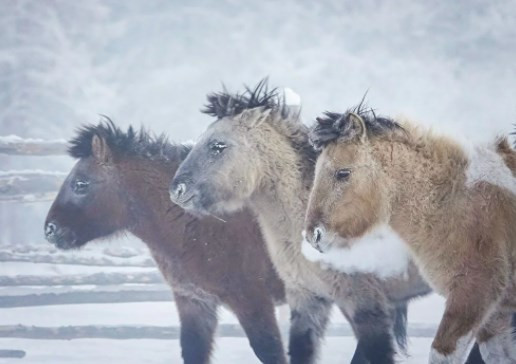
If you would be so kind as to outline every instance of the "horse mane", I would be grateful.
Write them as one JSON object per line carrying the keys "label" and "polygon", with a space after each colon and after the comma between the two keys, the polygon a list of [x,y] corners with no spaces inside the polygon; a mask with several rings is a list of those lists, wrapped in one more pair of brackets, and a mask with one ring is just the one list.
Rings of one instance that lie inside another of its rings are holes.
{"label": "horse mane", "polygon": [[[223,87],[223,91],[211,93],[207,95],[207,103],[201,111],[206,114],[216,117],[219,120],[226,117],[235,117],[240,115],[249,110],[253,113],[258,114],[268,115],[267,119],[273,127],[288,138],[294,148],[309,160],[315,162],[318,152],[313,149],[309,141],[308,135],[309,129],[301,122],[299,109],[292,108],[286,104],[285,96],[280,94],[278,88],[269,89],[268,79],[264,78],[253,87],[244,85],[244,91],[240,93],[230,93]],[[249,118],[250,123],[255,118]]]}
{"label": "horse mane", "polygon": [[363,120],[366,127],[367,136],[370,138],[387,135],[397,135],[401,132],[406,135],[405,129],[397,122],[387,117],[377,116],[373,109],[365,106],[363,100],[360,104],[348,110],[344,113],[339,113],[327,111],[323,113],[323,117],[317,117],[315,125],[310,129],[310,142],[318,149],[322,148],[342,137],[351,137],[354,131],[351,119],[352,114],[357,115]]}
{"label": "horse mane", "polygon": [[229,93],[224,86],[222,92],[214,92],[207,95],[207,103],[201,111],[201,112],[220,119],[227,117],[234,117],[249,109],[260,108],[264,110],[269,110],[278,111],[286,117],[289,112],[288,107],[285,103],[284,98],[279,97],[278,88],[269,89],[268,83],[268,79],[264,77],[256,86],[252,88],[244,84],[244,91],[241,93]]}
{"label": "horse mane", "polygon": [[104,139],[109,147],[115,154],[125,156],[136,156],[153,160],[161,160],[166,161],[179,158],[183,160],[191,149],[191,146],[170,143],[166,134],[153,135],[143,128],[137,131],[130,125],[126,132],[114,124],[114,123],[109,117],[103,116],[103,120],[95,125],[91,124],[82,126],[77,129],[75,137],[69,141],[68,154],[72,157],[77,159],[86,158],[92,155],[92,139],[96,135]]}

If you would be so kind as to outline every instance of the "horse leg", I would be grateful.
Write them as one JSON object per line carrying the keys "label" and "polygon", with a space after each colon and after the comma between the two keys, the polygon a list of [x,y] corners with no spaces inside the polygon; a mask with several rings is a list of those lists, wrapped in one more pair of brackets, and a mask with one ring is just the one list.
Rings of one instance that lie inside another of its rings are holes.
{"label": "horse leg", "polygon": [[[358,341],[357,344],[356,348],[351,360],[350,364],[369,364],[369,362],[366,357],[364,352],[363,351],[362,345],[358,345]],[[357,336],[357,332],[354,326],[354,324],[349,315],[342,307],[338,306],[342,314],[344,315],[351,327],[355,336],[356,338]]]}
{"label": "horse leg", "polygon": [[512,327],[511,323],[512,315],[510,312],[503,312],[499,310],[494,313],[482,327],[477,335],[477,339],[483,359],[488,363],[494,363],[507,364],[516,362],[516,344],[513,339]]}
{"label": "horse leg", "polygon": [[291,310],[291,322],[289,342],[289,355],[291,364],[312,364],[316,362],[321,340],[323,338],[332,305],[331,300],[326,298],[308,294],[305,292],[288,290],[287,297]]}
{"label": "horse leg", "polygon": [[235,295],[235,299],[230,299],[227,303],[237,317],[247,336],[251,347],[256,355],[263,364],[284,364],[287,362],[275,314],[275,307],[271,299],[263,290],[262,294],[250,293],[239,295]]}
{"label": "horse leg", "polygon": [[489,303],[481,300],[475,301],[465,299],[466,295],[450,294],[447,300],[445,310],[436,335],[432,344],[429,363],[432,364],[450,364],[463,363],[468,352],[470,345],[474,339],[473,334],[489,310]]}
{"label": "horse leg", "polygon": [[357,345],[354,353],[351,360],[350,364],[370,364],[369,358],[366,354],[366,351],[370,351],[371,349],[367,343],[367,341],[361,340],[359,338],[359,331],[356,326],[349,313],[346,311],[350,307],[342,307],[342,304],[339,308],[348,321],[352,329],[357,340]]}
{"label": "horse leg", "polygon": [[370,364],[395,364],[394,358],[395,352],[392,335],[394,325],[393,318],[388,309],[377,302],[371,302],[371,305],[363,306],[357,308],[352,317],[357,334],[357,351],[363,354]]}
{"label": "horse leg", "polygon": [[[344,290],[337,302],[338,306],[347,318],[353,328],[357,341],[357,347],[351,363],[391,364],[395,363],[395,351],[392,334],[396,328],[399,332],[400,342],[404,342],[405,338],[405,330],[406,322],[404,318],[400,318],[403,323],[403,328],[400,329],[395,323],[395,311],[389,304],[382,292],[374,287],[369,285],[367,281],[359,280],[358,277],[353,280],[353,290]],[[353,294],[353,292],[360,292],[360,295]]]}
{"label": "horse leg", "polygon": [[212,350],[214,334],[217,324],[217,304],[209,301],[203,301],[182,296],[175,294],[175,300],[178,311],[181,324],[180,333],[180,342],[184,364],[209,364]]}
{"label": "horse leg", "polygon": [[478,343],[475,343],[473,347],[470,352],[465,364],[485,364],[484,360],[482,359],[482,355],[481,355]]}

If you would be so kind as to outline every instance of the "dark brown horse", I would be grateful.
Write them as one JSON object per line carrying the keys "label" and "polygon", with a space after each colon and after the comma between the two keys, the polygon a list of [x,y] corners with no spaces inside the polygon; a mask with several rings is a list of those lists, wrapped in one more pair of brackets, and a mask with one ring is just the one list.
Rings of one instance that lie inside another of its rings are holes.
{"label": "dark brown horse", "polygon": [[131,128],[125,133],[110,122],[83,128],[71,142],[70,155],[79,160],[63,184],[45,222],[46,239],[61,249],[78,248],[95,239],[108,237],[117,232],[129,231],[147,244],[160,270],[172,289],[181,321],[181,344],[184,363],[201,364],[209,362],[217,319],[217,307],[223,304],[237,316],[257,357],[264,363],[284,364],[286,360],[274,312],[274,304],[284,302],[285,296],[283,284],[277,276],[268,256],[258,228],[252,216],[246,211],[228,218],[226,223],[210,217],[201,219],[188,214],[170,201],[168,187],[179,164],[189,151],[185,145],[171,145],[164,137],[152,138],[145,131],[135,132]]}

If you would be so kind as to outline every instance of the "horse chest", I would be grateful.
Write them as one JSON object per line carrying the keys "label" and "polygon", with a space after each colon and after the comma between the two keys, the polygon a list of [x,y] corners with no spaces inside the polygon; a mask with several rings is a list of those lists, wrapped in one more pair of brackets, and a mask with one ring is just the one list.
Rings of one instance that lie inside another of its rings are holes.
{"label": "horse chest", "polygon": [[321,278],[319,273],[320,268],[307,260],[302,255],[300,249],[300,242],[293,242],[289,240],[281,241],[268,241],[269,254],[274,265],[279,275],[289,288],[308,290],[317,294],[323,296],[326,290],[326,285]]}
{"label": "horse chest", "polygon": [[198,269],[193,272],[190,266],[185,266],[184,262],[180,260],[162,253],[150,250],[163,277],[171,287],[176,294],[193,299],[217,301],[218,299],[216,295],[210,290],[207,284],[202,283],[209,280],[209,277]]}

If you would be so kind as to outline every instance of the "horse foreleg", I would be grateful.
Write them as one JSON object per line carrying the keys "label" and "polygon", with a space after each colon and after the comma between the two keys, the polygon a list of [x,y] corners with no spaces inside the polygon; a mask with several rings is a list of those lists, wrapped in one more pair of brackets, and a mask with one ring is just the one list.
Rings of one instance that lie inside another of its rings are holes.
{"label": "horse foreleg", "polygon": [[484,301],[472,301],[464,300],[464,296],[458,295],[450,295],[447,300],[445,311],[432,345],[429,362],[431,364],[463,364],[474,337],[474,332],[487,314],[489,310],[489,304]]}
{"label": "horse foreleg", "polygon": [[371,301],[367,302],[364,300],[355,310],[351,316],[352,323],[357,337],[357,348],[352,363],[360,363],[365,362],[373,364],[394,364],[395,351],[393,341],[394,320],[389,309],[386,305],[382,305],[380,301]]}
{"label": "horse foreleg", "polygon": [[[340,286],[337,292],[336,303],[349,321],[357,339],[357,347],[351,363],[390,364],[395,363],[395,350],[393,337],[395,333],[402,349],[404,348],[406,339],[406,305],[400,305],[399,310],[391,304],[377,282],[366,275],[356,275]],[[399,319],[395,325],[395,318]]]}
{"label": "horse foreleg", "polygon": [[286,364],[286,358],[279,329],[277,323],[274,304],[266,293],[254,291],[239,295],[236,295],[228,300],[228,304],[237,317],[247,336],[251,347],[256,355],[263,364]]}
{"label": "horse foreleg", "polygon": [[[369,364],[369,362],[364,353],[362,345],[357,345],[353,354],[350,364]],[[356,338],[357,336],[357,331],[355,327],[354,323],[351,318],[349,312],[347,312],[348,307],[343,307],[342,304],[338,304],[341,302],[336,302],[342,314],[344,315],[351,327]]]}
{"label": "horse foreleg", "polygon": [[305,292],[292,291],[288,291],[287,297],[291,310],[291,322],[289,344],[290,364],[312,364],[316,362],[321,340],[324,334],[327,325],[332,303],[329,299],[313,295],[309,295]]}
{"label": "horse foreleg", "polygon": [[184,364],[209,364],[212,350],[214,334],[217,324],[217,305],[213,302],[207,302],[189,298],[175,294],[175,299],[181,324],[180,333],[180,342]]}
{"label": "horse foreleg", "polygon": [[511,323],[512,315],[510,312],[503,312],[499,310],[492,315],[482,327],[477,335],[477,339],[483,359],[488,363],[496,363],[503,364],[516,363],[516,344],[513,339],[512,327]]}
{"label": "horse foreleg", "polygon": [[485,364],[484,360],[482,359],[482,355],[481,355],[478,343],[475,343],[473,347],[470,352],[465,364]]}

